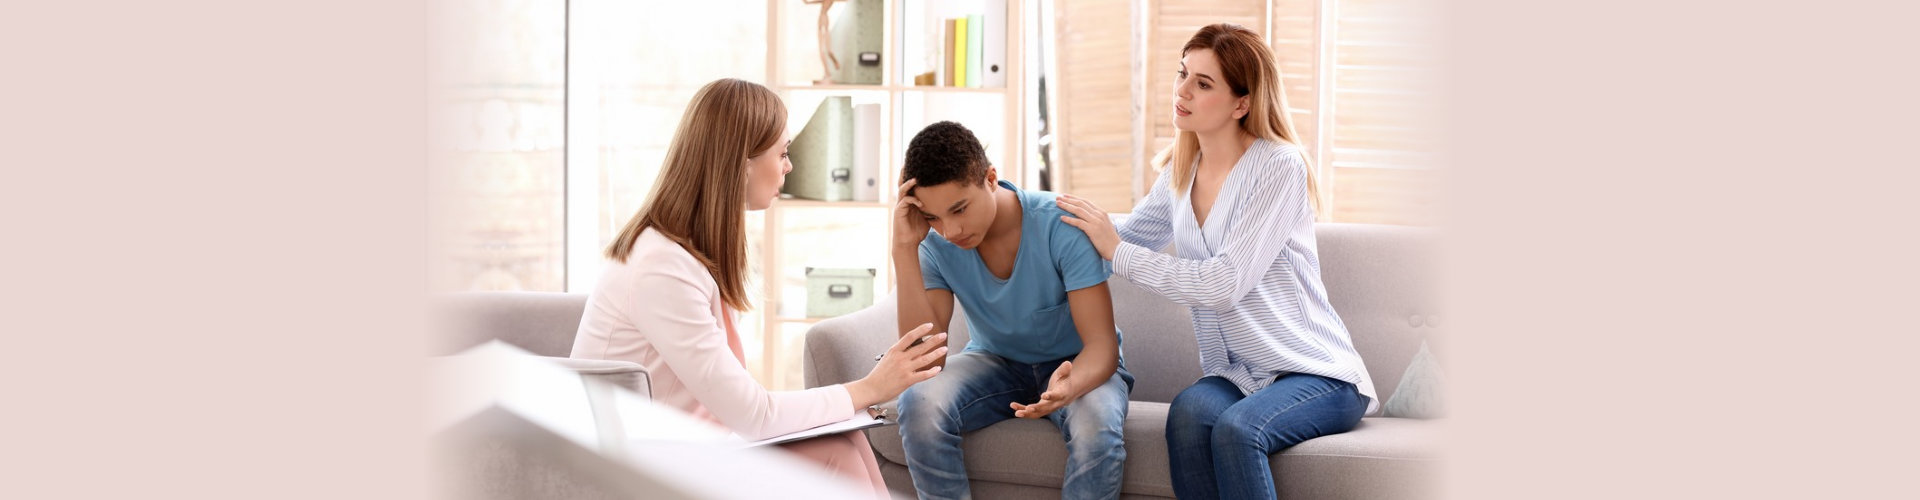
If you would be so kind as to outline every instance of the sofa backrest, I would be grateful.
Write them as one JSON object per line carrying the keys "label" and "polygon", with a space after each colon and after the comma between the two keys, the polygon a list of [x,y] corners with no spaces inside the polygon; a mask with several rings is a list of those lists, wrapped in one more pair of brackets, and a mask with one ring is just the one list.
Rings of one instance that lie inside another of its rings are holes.
{"label": "sofa backrest", "polygon": [[[1316,240],[1324,284],[1337,312],[1348,328],[1383,401],[1389,397],[1421,342],[1433,336],[1439,325],[1432,270],[1433,231],[1402,226],[1332,223],[1316,225]],[[1125,335],[1123,343],[1128,367],[1137,379],[1131,400],[1168,402],[1202,375],[1188,309],[1121,279],[1109,280],[1115,303],[1115,319]]]}
{"label": "sofa backrest", "polygon": [[[1436,244],[1433,231],[1401,226],[1318,223],[1316,234],[1323,279],[1336,310],[1348,328],[1384,402],[1390,395],[1422,341],[1437,343],[1444,319],[1439,312],[1432,250]],[[568,356],[588,295],[534,292],[455,293],[444,305],[453,309],[434,349],[437,354],[451,354],[496,338],[542,356]],[[1136,377],[1133,400],[1167,402],[1201,375],[1188,310],[1120,279],[1110,281],[1117,323],[1125,332],[1124,348],[1129,369]],[[810,372],[808,386],[843,382],[863,374],[872,364],[865,361],[858,366],[836,367],[824,377]],[[889,294],[867,309],[848,316],[884,315],[879,324],[891,324],[893,297]],[[964,345],[968,337],[963,311],[958,308],[949,330],[954,345]],[[845,355],[857,358],[885,348],[886,334],[876,344]],[[810,369],[826,370],[816,360],[808,359]]]}
{"label": "sofa backrest", "polygon": [[1323,280],[1335,309],[1347,327],[1383,402],[1391,396],[1406,368],[1423,341],[1431,342],[1430,349],[1439,350],[1442,339],[1440,333],[1446,319],[1440,312],[1437,276],[1437,234],[1431,229],[1386,225],[1323,223],[1316,226],[1317,246]]}
{"label": "sofa backrest", "polygon": [[1115,320],[1123,335],[1123,353],[1128,369],[1135,379],[1131,400],[1170,403],[1175,396],[1202,376],[1189,310],[1172,302],[1157,294],[1134,285],[1127,280],[1116,276],[1108,281],[1115,305],[1114,310]]}
{"label": "sofa backrest", "polygon": [[566,357],[570,355],[574,338],[584,312],[588,295],[550,292],[463,292],[449,295],[436,305],[441,308],[433,352],[437,355],[448,355],[497,339],[541,356]]}
{"label": "sofa backrest", "polygon": [[[1432,230],[1400,226],[1333,223],[1316,225],[1316,243],[1324,282],[1336,311],[1348,328],[1383,401],[1388,398],[1420,344],[1434,335],[1440,322],[1434,290],[1432,252],[1435,243]],[[1115,320],[1124,333],[1123,345],[1128,367],[1136,380],[1131,400],[1168,402],[1202,375],[1188,309],[1121,279],[1109,280],[1114,300]],[[964,345],[968,337],[963,313],[958,306],[949,331],[956,345]]]}
{"label": "sofa backrest", "polygon": [[[1171,402],[1172,398],[1201,376],[1195,339],[1192,333],[1189,310],[1121,279],[1108,281],[1115,306],[1115,321],[1123,333],[1122,347],[1128,370],[1135,377],[1135,385],[1129,399],[1139,401]],[[963,308],[956,301],[954,314],[948,329],[951,345],[964,346],[970,338]],[[879,305],[891,310],[895,297],[890,294]]]}

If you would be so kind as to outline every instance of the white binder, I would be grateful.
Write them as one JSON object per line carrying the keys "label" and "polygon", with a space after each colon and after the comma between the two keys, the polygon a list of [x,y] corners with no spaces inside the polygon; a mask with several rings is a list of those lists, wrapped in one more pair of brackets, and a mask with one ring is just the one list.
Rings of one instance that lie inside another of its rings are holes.
{"label": "white binder", "polygon": [[866,103],[853,106],[853,131],[855,139],[853,157],[853,201],[879,202],[880,187],[878,178],[884,145],[882,142],[880,105],[876,103]]}
{"label": "white binder", "polygon": [[1007,84],[1009,54],[1007,50],[1007,11],[1009,2],[1001,0],[987,0],[981,7],[984,20],[981,73],[981,86],[988,88],[1004,88]]}

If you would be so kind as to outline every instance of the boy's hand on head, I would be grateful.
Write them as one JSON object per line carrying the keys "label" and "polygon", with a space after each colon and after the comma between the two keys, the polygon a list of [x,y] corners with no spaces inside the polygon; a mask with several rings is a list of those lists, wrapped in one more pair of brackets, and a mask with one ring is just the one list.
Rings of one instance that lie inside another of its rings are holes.
{"label": "boy's hand on head", "polygon": [[1023,405],[1016,402],[1010,403],[1010,407],[1015,410],[1015,416],[1022,418],[1042,418],[1072,402],[1076,397],[1071,382],[1070,374],[1072,367],[1071,361],[1066,361],[1061,364],[1053,374],[1047,386],[1047,390],[1041,394],[1040,401],[1029,405]]}
{"label": "boy's hand on head", "polygon": [[929,232],[930,226],[924,217],[921,202],[910,193],[917,184],[917,179],[909,179],[900,186],[895,209],[893,228],[893,240],[895,249],[909,249],[916,248]]}

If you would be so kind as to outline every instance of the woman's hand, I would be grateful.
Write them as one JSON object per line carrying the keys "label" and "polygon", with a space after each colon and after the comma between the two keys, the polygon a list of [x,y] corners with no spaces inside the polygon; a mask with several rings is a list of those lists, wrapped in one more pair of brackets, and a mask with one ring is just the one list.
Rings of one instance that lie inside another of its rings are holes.
{"label": "woman's hand", "polygon": [[1112,261],[1120,239],[1108,213],[1090,201],[1067,194],[1060,194],[1055,201],[1059,207],[1071,213],[1074,217],[1062,216],[1061,220],[1085,232],[1103,259]]}
{"label": "woman's hand", "polygon": [[917,179],[909,179],[899,187],[893,223],[893,240],[895,249],[914,249],[924,240],[930,228],[921,209],[921,202],[915,197],[909,194],[917,184]]}
{"label": "woman's hand", "polygon": [[930,323],[924,323],[903,336],[883,354],[878,363],[868,375],[859,380],[845,384],[855,408],[860,409],[893,399],[913,384],[930,379],[941,371],[942,367],[932,364],[938,360],[943,360],[948,351],[946,340],[948,335],[943,332],[934,335],[917,345],[911,345],[922,337],[933,327]]}

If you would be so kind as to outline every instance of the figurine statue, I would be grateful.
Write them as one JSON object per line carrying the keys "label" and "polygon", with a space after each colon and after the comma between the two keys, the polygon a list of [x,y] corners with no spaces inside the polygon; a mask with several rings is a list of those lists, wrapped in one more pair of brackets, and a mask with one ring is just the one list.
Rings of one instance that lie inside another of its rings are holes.
{"label": "figurine statue", "polygon": [[831,51],[830,34],[830,9],[836,0],[803,0],[804,5],[820,4],[820,14],[818,20],[818,28],[819,50],[824,73],[821,78],[813,82],[818,85],[831,84],[833,72],[838,70],[840,63]]}

